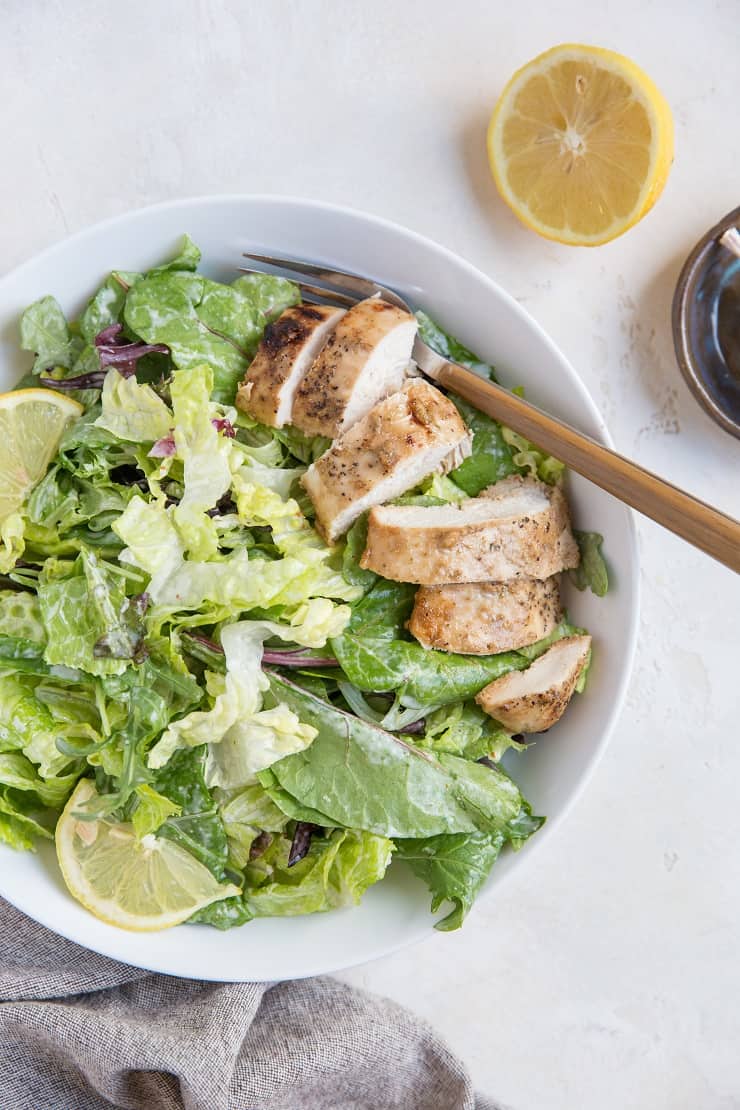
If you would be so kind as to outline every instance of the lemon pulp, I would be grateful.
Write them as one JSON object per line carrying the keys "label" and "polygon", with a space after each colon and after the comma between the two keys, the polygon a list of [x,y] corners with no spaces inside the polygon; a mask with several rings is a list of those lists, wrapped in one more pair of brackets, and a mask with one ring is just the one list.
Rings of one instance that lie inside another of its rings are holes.
{"label": "lemon pulp", "polygon": [[609,241],[633,226],[653,206],[665,184],[673,155],[673,126],[669,106],[650,78],[628,58],[598,47],[567,43],[545,52],[517,71],[506,86],[494,110],[488,133],[489,162],[500,194],[522,222],[545,237],[575,245],[595,245]]}

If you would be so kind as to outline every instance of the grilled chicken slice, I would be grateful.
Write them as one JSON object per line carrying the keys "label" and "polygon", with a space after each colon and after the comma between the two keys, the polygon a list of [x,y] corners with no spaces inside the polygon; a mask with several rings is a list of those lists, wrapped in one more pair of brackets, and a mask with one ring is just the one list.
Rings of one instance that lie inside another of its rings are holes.
{"label": "grilled chicken slice", "polygon": [[378,401],[399,389],[408,373],[413,345],[418,325],[416,319],[409,313],[374,296],[358,303],[346,312],[303,380],[296,393],[291,422],[306,433],[334,438],[366,415]]}
{"label": "grilled chicken slice", "polygon": [[574,692],[577,681],[588,660],[592,637],[585,635],[565,638],[557,642],[523,671],[511,672],[495,680],[480,691],[475,700],[484,711],[513,733],[535,733],[545,731],[554,725],[563,714]]}
{"label": "grilled chicken slice", "polygon": [[413,610],[407,626],[413,635],[425,648],[466,654],[489,655],[526,646],[550,634],[555,628],[562,615],[558,579],[554,577],[543,581],[532,579],[514,579],[507,583],[497,582],[456,584],[444,586],[421,586],[416,594]]}
{"label": "grilled chicken slice", "polygon": [[453,404],[442,393],[422,379],[411,379],[397,392],[381,401],[362,419],[336,440],[328,451],[310,467],[301,480],[316,509],[318,529],[328,542],[333,542],[369,507],[400,495],[434,472],[444,473],[457,466],[471,453],[471,436]]}
{"label": "grilled chicken slice", "polygon": [[361,561],[362,566],[390,579],[427,585],[534,578],[544,579],[579,564],[579,551],[570,527],[567,505],[561,491],[532,479],[519,477],[504,480],[477,497],[456,504],[432,507],[383,505],[370,512],[367,542]]}
{"label": "grilled chicken slice", "polygon": [[267,326],[255,356],[237,393],[236,405],[264,424],[274,427],[281,427],[290,422],[295,394],[304,376],[321,350],[334,327],[344,314],[344,310],[324,305],[301,304],[287,308],[275,321]]}

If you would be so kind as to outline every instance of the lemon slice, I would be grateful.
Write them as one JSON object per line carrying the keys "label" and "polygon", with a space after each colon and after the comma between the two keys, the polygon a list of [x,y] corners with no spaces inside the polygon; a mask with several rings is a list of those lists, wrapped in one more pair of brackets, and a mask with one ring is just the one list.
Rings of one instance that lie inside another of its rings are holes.
{"label": "lemon slice", "polygon": [[489,161],[499,193],[523,223],[545,237],[573,245],[596,245],[610,241],[630,228],[648,212],[663,190],[673,157],[673,124],[669,106],[650,78],[627,57],[598,47],[566,43],[543,53],[515,73],[504,90],[493,113],[488,132]]}
{"label": "lemon slice", "polygon": [[76,401],[55,391],[42,388],[31,388],[0,394],[0,523],[19,508],[32,488],[44,475],[51,459],[56,452],[63,432],[68,423],[82,413],[83,407]]}
{"label": "lemon slice", "polygon": [[56,844],[59,863],[69,891],[85,908],[102,921],[132,931],[152,931],[165,929],[182,923],[197,911],[214,902],[241,893],[236,886],[218,883],[208,869],[175,842],[150,834],[137,841],[132,825],[101,818],[93,821],[82,820],[77,816],[97,794],[93,783],[86,779],[79,783],[65,807],[56,828]]}

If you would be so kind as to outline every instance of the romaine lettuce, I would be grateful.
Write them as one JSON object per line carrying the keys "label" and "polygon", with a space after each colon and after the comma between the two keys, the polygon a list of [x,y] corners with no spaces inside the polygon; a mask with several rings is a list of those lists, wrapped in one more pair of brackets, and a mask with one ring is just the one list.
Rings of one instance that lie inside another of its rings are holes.
{"label": "romaine lettuce", "polygon": [[[268,776],[257,776],[268,789],[273,781],[300,804],[321,812],[334,825],[349,828],[361,828],[388,837],[420,837],[452,832],[494,831],[518,814],[524,802],[512,780],[483,766],[450,755],[435,756],[404,740],[318,699],[281,676],[270,675],[271,698],[293,709],[303,720],[310,720],[319,731],[309,748],[272,764]],[[280,794],[271,795],[280,807]]]}
{"label": "romaine lettuce", "polygon": [[[302,723],[288,707],[279,704],[267,710],[262,709],[262,694],[268,687],[268,681],[261,668],[262,644],[267,635],[278,633],[279,626],[246,621],[224,627],[221,638],[227,667],[225,677],[209,673],[208,688],[213,700],[212,708],[206,711],[198,710],[171,724],[150,752],[148,761],[151,768],[161,768],[178,748],[209,745],[207,778],[210,785],[233,790],[245,784],[254,773],[269,766],[276,760],[306,747],[317,733],[313,727]],[[290,630],[282,630],[280,634],[290,639]]]}
{"label": "romaine lettuce", "polygon": [[308,854],[300,862],[289,867],[287,859],[290,842],[284,838],[276,840],[265,863],[270,868],[268,881],[254,887],[247,887],[242,898],[252,916],[285,916],[321,912],[358,903],[368,887],[383,878],[393,851],[393,843],[387,838],[358,830],[336,830],[324,838],[314,837]]}
{"label": "romaine lettuce", "polygon": [[114,367],[106,375],[101,396],[102,410],[95,423],[119,439],[141,443],[152,443],[168,434],[173,424],[172,413],[149,385],[140,383],[133,377],[123,377]]}

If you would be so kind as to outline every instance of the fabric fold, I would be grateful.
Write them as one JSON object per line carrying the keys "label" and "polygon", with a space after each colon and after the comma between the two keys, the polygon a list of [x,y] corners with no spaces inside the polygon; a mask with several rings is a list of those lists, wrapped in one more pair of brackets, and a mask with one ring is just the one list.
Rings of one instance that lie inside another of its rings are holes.
{"label": "fabric fold", "polygon": [[393,1002],[366,994],[328,977],[272,984],[204,982],[144,972],[91,952],[48,931],[0,899],[0,1104],[4,1110],[205,1110],[421,1110],[496,1110],[495,1103],[474,1094],[467,1070],[430,1027]]}

